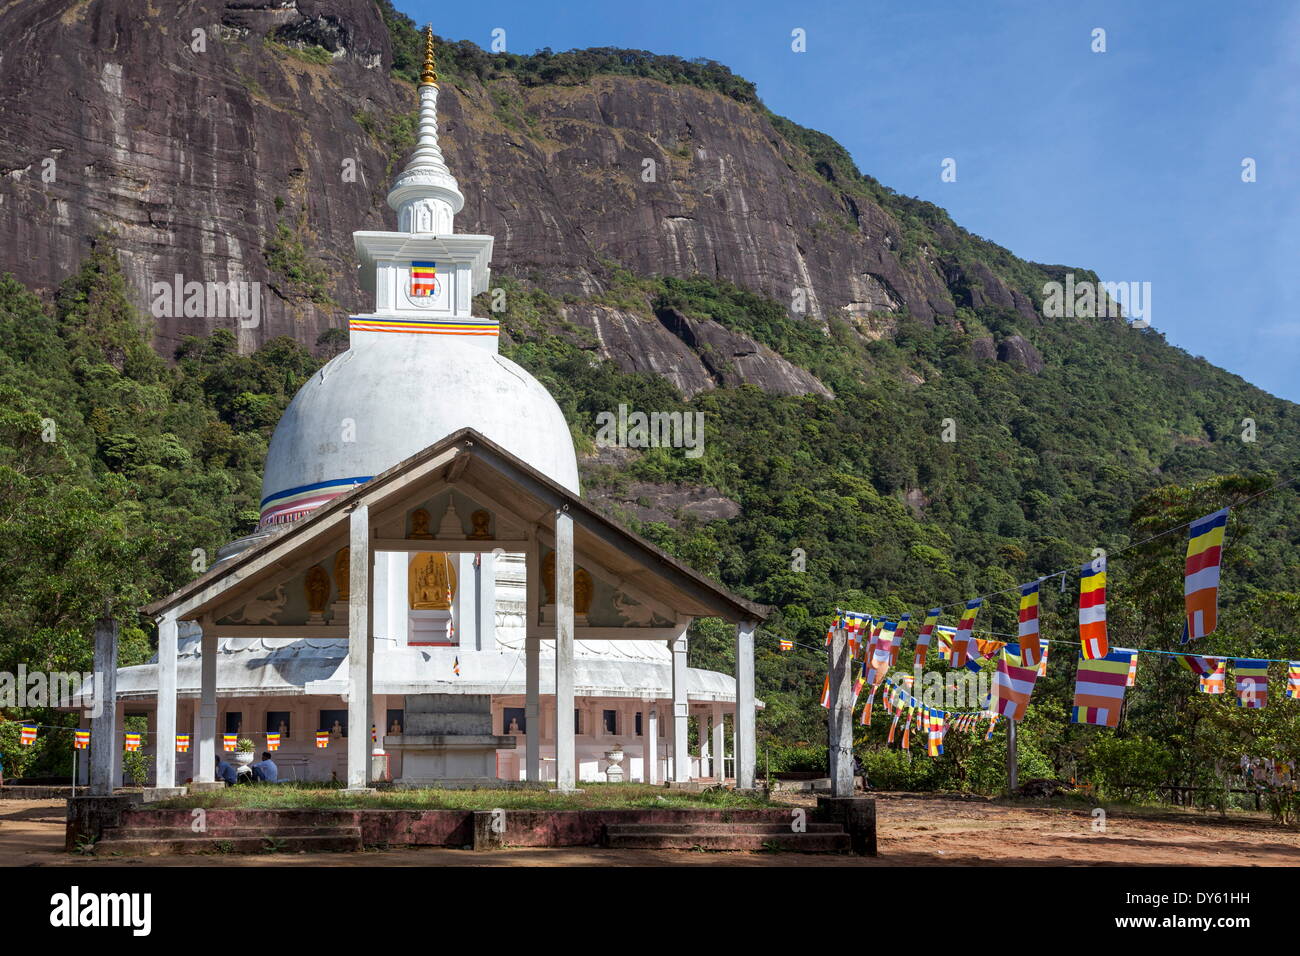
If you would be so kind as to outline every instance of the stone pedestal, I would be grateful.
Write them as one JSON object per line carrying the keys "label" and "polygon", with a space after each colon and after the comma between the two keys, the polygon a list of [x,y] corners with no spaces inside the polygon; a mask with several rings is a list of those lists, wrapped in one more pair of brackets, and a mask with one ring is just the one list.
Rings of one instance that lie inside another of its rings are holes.
{"label": "stone pedestal", "polygon": [[444,610],[411,610],[409,614],[409,632],[408,643],[412,645],[431,644],[448,644],[452,643],[451,626],[451,612]]}
{"label": "stone pedestal", "polygon": [[853,853],[858,855],[877,856],[877,831],[875,798],[869,797],[832,797],[817,797],[817,813],[824,821],[841,824],[849,834]]}
{"label": "stone pedestal", "polygon": [[496,753],[498,749],[515,749],[515,736],[493,734],[490,699],[489,695],[430,695],[406,695],[404,734],[384,737],[384,749],[401,755],[402,775],[396,782],[397,786],[482,787],[503,785],[496,771]]}
{"label": "stone pedestal", "polygon": [[615,751],[606,752],[605,756],[609,763],[605,771],[608,782],[622,782],[625,776],[625,772],[622,763],[626,753],[620,749]]}

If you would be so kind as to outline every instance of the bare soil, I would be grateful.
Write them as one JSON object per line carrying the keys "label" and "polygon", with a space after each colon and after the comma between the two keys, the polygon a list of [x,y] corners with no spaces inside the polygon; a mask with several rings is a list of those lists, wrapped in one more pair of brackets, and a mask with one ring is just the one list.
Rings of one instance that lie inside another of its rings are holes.
{"label": "bare soil", "polygon": [[[596,848],[520,848],[481,853],[438,848],[376,850],[359,853],[276,854],[184,857],[94,858],[63,854],[65,804],[58,800],[0,800],[0,866],[448,866],[692,866],[1001,866],[1024,865],[1063,866],[1129,865],[1146,866],[1300,866],[1300,829],[1275,825],[1263,814],[1234,814],[1225,820],[1214,814],[1161,810],[1113,808],[1097,819],[1090,809],[921,795],[881,794],[877,796],[880,854],[877,858],[781,853],[709,853],[685,851],[608,850]],[[801,794],[788,797],[791,806],[813,807],[816,797]]]}

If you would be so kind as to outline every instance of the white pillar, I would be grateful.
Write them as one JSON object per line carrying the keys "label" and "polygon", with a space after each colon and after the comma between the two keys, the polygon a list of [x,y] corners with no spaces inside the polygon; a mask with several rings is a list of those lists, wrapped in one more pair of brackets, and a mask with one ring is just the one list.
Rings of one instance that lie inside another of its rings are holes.
{"label": "white pillar", "polygon": [[216,693],[217,638],[210,625],[201,635],[201,672],[200,695],[197,711],[196,738],[190,744],[195,755],[196,771],[193,775],[195,782],[211,782],[215,781],[217,706]]}
{"label": "white pillar", "polygon": [[735,672],[737,703],[734,747],[736,788],[743,790],[753,789],[755,784],[756,734],[754,651],[754,633],[757,626],[755,622],[746,621],[738,624],[736,630],[736,655]]}
{"label": "white pillar", "polygon": [[657,723],[657,709],[652,701],[643,713],[643,727],[644,747],[643,754],[644,768],[643,772],[644,782],[650,784],[656,783],[658,754],[657,753],[658,730]]}
{"label": "white pillar", "polygon": [[576,788],[573,655],[574,593],[573,520],[565,509],[555,513],[556,592],[555,655],[556,744],[556,789],[562,792],[572,791]]}
{"label": "white pillar", "polygon": [[388,632],[385,636],[389,638],[391,647],[406,647],[409,639],[409,617],[407,579],[409,554],[401,552],[388,552],[376,556],[376,561],[382,560],[386,563],[388,570],[385,590],[375,590],[374,601],[387,603]]}
{"label": "white pillar", "polygon": [[347,788],[355,790],[364,789],[368,786],[370,749],[369,740],[369,725],[372,711],[371,702],[373,651],[370,632],[370,593],[373,582],[373,567],[370,557],[368,505],[358,504],[350,514],[350,553],[349,642],[348,658],[349,666],[347,760]]}
{"label": "white pillar", "polygon": [[457,586],[453,601],[453,620],[456,640],[460,648],[467,651],[478,650],[478,625],[477,621],[478,603],[476,573],[473,553],[462,552],[453,556],[457,577]]}
{"label": "white pillar", "polygon": [[540,744],[542,733],[542,724],[540,708],[540,637],[527,637],[525,641],[526,673],[525,721],[526,746],[526,780],[534,782],[540,781]]}
{"label": "white pillar", "polygon": [[477,610],[478,646],[479,650],[496,651],[495,621],[496,601],[496,554],[488,552],[478,555],[478,606]]}
{"label": "white pillar", "polygon": [[712,776],[710,762],[709,716],[707,712],[700,712],[697,716],[697,733],[700,756],[700,777],[705,778]]}
{"label": "white pillar", "polygon": [[672,654],[672,738],[673,769],[672,778],[676,783],[690,781],[690,759],[688,749],[688,731],[689,709],[687,694],[687,638],[684,632],[668,644]]}
{"label": "white pillar", "polygon": [[713,703],[711,717],[712,729],[712,738],[711,755],[713,767],[713,776],[720,785],[725,780],[725,727],[723,706],[719,703]]}
{"label": "white pillar", "polygon": [[155,751],[156,763],[155,785],[160,788],[175,787],[176,777],[175,739],[177,723],[177,653],[178,631],[177,621],[174,613],[170,612],[159,622]]}

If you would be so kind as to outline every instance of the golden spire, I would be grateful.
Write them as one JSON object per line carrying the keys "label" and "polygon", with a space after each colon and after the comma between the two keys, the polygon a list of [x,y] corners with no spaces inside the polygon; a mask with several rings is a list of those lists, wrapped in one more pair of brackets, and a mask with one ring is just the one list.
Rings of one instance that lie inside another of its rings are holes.
{"label": "golden spire", "polygon": [[420,79],[421,84],[437,84],[437,76],[435,66],[433,33],[431,24],[426,26],[425,37],[425,57],[424,64]]}

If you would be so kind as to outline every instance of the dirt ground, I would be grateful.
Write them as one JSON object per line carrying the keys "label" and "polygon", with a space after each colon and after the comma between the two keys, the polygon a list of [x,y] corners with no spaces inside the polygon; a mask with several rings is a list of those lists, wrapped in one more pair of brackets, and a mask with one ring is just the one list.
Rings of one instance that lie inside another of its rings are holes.
{"label": "dirt ground", "polygon": [[[64,801],[0,800],[0,866],[438,866],[694,866],[1009,866],[1013,865],[1300,866],[1300,830],[1276,826],[1263,815],[1235,815],[1224,822],[1216,816],[1174,811],[1111,810],[1099,830],[1090,810],[1018,805],[906,794],[881,794],[877,796],[880,854],[877,858],[783,853],[707,853],[687,851],[608,850],[596,848],[519,848],[482,853],[436,848],[396,849],[358,853],[273,854],[244,856],[158,857],[94,859],[63,854]],[[792,795],[789,803],[811,807],[816,798]]]}

